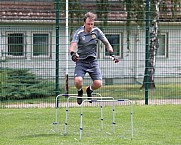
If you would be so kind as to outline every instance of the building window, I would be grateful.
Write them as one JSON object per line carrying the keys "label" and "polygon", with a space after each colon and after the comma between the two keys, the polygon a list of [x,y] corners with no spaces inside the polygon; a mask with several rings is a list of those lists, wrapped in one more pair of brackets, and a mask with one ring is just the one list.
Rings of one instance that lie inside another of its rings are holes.
{"label": "building window", "polygon": [[49,34],[33,34],[33,55],[34,57],[38,56],[42,56],[46,57],[49,56]]}
{"label": "building window", "polygon": [[168,57],[168,34],[166,33],[162,33],[158,35],[159,43],[159,47],[157,51],[157,57]]}
{"label": "building window", "polygon": [[[123,45],[122,40],[123,42],[122,38],[124,37],[120,37],[123,35],[121,34],[122,35],[118,34],[108,34],[104,35],[106,36],[109,42],[113,48],[114,52],[114,55],[119,56],[122,58],[123,54],[122,53],[123,48],[122,43]],[[109,56],[109,53],[105,47],[105,56]]]}
{"label": "building window", "polygon": [[24,45],[25,47],[24,40],[24,34],[22,33],[16,33],[10,34],[9,32],[8,37],[8,56],[20,56],[20,57],[25,55],[25,50]]}

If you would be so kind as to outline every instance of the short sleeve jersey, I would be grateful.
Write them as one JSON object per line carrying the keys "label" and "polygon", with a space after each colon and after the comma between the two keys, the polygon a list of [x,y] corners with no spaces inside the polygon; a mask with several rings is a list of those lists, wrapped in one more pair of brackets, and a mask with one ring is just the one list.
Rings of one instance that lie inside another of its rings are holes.
{"label": "short sleeve jersey", "polygon": [[73,37],[72,42],[76,42],[78,47],[78,49],[77,53],[79,54],[79,58],[84,59],[85,59],[90,56],[96,57],[96,52],[98,40],[101,40],[104,44],[104,40],[107,39],[101,30],[97,27],[93,27],[92,32],[88,33],[87,34],[84,30],[84,26],[82,26],[78,29],[77,29]]}

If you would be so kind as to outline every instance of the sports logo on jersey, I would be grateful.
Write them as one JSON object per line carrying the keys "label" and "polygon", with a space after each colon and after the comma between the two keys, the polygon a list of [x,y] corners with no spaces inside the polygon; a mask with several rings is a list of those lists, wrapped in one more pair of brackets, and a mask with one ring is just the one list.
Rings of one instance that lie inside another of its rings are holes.
{"label": "sports logo on jersey", "polygon": [[85,36],[84,37],[83,35],[82,40],[85,40]]}
{"label": "sports logo on jersey", "polygon": [[96,37],[96,35],[94,34],[92,34],[92,38],[95,39]]}

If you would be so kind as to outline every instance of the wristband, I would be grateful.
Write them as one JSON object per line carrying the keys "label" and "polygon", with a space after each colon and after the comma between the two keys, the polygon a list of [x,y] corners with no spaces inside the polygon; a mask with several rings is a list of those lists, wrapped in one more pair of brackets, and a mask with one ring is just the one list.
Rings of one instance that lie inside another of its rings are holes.
{"label": "wristband", "polygon": [[113,53],[111,52],[108,54],[111,56],[113,56]]}
{"label": "wristband", "polygon": [[75,54],[75,52],[73,51],[71,52],[70,53],[71,56]]}

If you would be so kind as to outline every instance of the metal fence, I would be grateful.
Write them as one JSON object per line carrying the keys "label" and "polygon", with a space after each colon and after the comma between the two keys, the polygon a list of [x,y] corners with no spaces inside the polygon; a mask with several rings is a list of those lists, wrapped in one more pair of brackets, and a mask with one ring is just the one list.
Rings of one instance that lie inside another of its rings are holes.
{"label": "metal fence", "polygon": [[[123,1],[113,1],[73,0],[65,1],[53,0],[28,0],[8,0],[0,2],[0,39],[0,104],[1,108],[8,108],[15,107],[19,108],[28,107],[56,107],[55,99],[57,95],[66,93],[73,94],[77,93],[73,80],[73,75],[75,64],[71,59],[68,50],[72,35],[76,29],[83,25],[83,18],[85,13],[89,11],[96,13],[98,17],[94,24],[104,32],[113,47],[115,55],[119,58],[120,62],[116,64],[110,59],[104,45],[98,41],[97,53],[97,57],[103,76],[103,86],[94,92],[106,97],[111,96],[115,98],[130,99],[136,104],[180,104],[181,98],[181,76],[181,66],[180,61],[181,57],[180,44],[181,40],[180,17],[180,2],[170,5],[171,1],[160,1],[140,3],[136,1],[130,3]],[[90,76],[86,75],[84,81],[84,87],[90,85],[91,81]],[[61,102],[66,101],[66,98],[60,98]]]}

